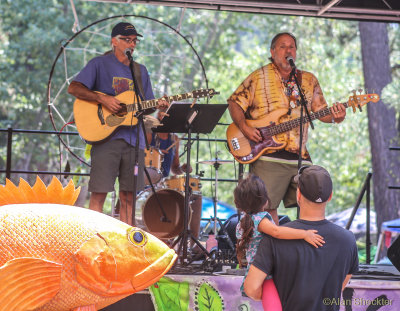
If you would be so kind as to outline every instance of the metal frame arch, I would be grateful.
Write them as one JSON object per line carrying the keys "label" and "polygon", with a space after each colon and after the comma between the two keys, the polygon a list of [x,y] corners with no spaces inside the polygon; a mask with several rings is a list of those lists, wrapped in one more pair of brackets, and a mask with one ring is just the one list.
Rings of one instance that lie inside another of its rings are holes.
{"label": "metal frame arch", "polygon": [[[50,120],[55,131],[60,131],[56,127],[53,116],[51,98],[51,82],[57,62],[64,50],[68,45],[72,41],[83,32],[95,25],[108,20],[120,18],[124,18],[131,17],[147,19],[160,24],[172,30],[176,34],[180,36],[190,47],[196,56],[199,62],[205,79],[206,87],[208,90],[208,81],[205,69],[201,59],[199,55],[196,50],[188,39],[176,29],[166,23],[150,17],[141,15],[129,14],[124,14],[122,15],[117,15],[101,19],[94,22],[88,25],[81,29],[66,41],[61,47],[55,58],[51,68],[47,85],[47,103]],[[74,153],[63,139],[59,133],[57,136],[66,149],[70,152],[70,154],[80,161],[88,166],[91,166],[86,161]],[[209,100],[207,97],[207,104]]]}

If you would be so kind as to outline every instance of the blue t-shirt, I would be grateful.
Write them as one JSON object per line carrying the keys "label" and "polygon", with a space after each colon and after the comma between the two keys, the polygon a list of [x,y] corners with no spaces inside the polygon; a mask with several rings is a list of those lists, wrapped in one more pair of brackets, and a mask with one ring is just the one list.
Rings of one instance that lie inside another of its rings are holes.
{"label": "blue t-shirt", "polygon": [[[111,96],[115,96],[126,91],[130,90],[134,91],[132,76],[129,66],[125,65],[119,61],[113,53],[109,53],[109,54],[96,57],[90,60],[74,80],[81,83],[91,90],[101,92]],[[136,145],[136,136],[137,126],[133,126],[132,128],[123,127],[116,130],[111,139],[123,139],[128,143],[134,146]],[[144,93],[144,99],[147,100],[154,99],[154,96],[150,79],[147,69],[144,65],[140,65],[141,77]],[[145,149],[144,135],[142,130],[140,130],[140,134],[139,145],[141,149]]]}
{"label": "blue t-shirt", "polygon": [[[169,175],[173,160],[175,155],[176,149],[174,146],[173,148],[169,149],[168,153],[163,153],[163,160],[161,168],[162,169],[162,173],[164,177],[168,177]],[[161,139],[158,137],[156,137],[155,133],[152,133],[152,137],[151,146],[153,146],[161,150],[165,150],[172,145],[173,141],[171,136],[175,134],[169,134],[167,139]]]}

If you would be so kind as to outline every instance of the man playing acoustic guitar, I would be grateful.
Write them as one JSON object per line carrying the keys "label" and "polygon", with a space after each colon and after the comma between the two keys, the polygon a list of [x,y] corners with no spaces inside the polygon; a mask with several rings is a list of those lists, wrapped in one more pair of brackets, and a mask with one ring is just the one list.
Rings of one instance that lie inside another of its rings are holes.
{"label": "man playing acoustic guitar", "polygon": [[[103,206],[107,193],[114,190],[114,184],[117,176],[119,180],[120,216],[121,220],[132,225],[133,201],[133,178],[136,170],[138,191],[143,188],[144,162],[144,152],[145,144],[143,132],[140,128],[139,142],[136,141],[136,135],[138,128],[129,115],[128,126],[118,128],[109,139],[93,145],[91,151],[91,166],[89,188],[91,195],[89,208],[102,213]],[[131,23],[121,22],[114,26],[111,35],[112,52],[93,58],[88,63],[69,85],[68,92],[79,99],[92,102],[85,105],[93,105],[97,103],[115,115],[122,110],[120,101],[115,96],[134,89],[132,75],[129,66],[128,54],[132,54],[139,41],[137,37],[142,37]],[[150,100],[154,99],[150,77],[145,66],[134,63],[134,70],[139,90],[143,97],[142,100]],[[134,146],[139,143],[139,168],[134,168],[135,158]],[[156,104],[157,108],[162,109],[168,108],[168,102],[161,98]],[[102,113],[96,113],[96,121],[101,118]],[[150,113],[155,110],[145,111]],[[96,111],[98,107],[94,106]]]}
{"label": "man playing acoustic guitar", "polygon": [[[229,109],[233,122],[247,139],[256,144],[263,141],[262,131],[247,124],[246,119],[258,120],[265,119],[264,127],[269,125],[272,121],[279,123],[300,117],[300,95],[292,75],[291,77],[292,68],[287,60],[288,56],[296,60],[297,40],[291,33],[279,33],[272,39],[270,49],[271,54],[270,63],[256,70],[248,76],[228,99]],[[262,178],[270,194],[271,203],[267,211],[271,214],[276,224],[278,224],[277,209],[282,199],[285,207],[296,207],[296,193],[297,185],[293,179],[297,172],[297,163],[299,155],[300,133],[300,127],[298,126],[279,135],[279,141],[284,142],[281,147],[267,148],[259,158],[250,164],[250,171]],[[312,73],[296,69],[296,75],[305,97],[309,111],[316,112],[327,106],[317,79]],[[339,103],[333,105],[330,110],[332,113],[318,119],[326,123],[339,123],[344,120],[346,113],[344,105]],[[304,125],[302,155],[303,163],[311,165],[311,159],[306,148],[308,133],[308,124],[306,121]]]}

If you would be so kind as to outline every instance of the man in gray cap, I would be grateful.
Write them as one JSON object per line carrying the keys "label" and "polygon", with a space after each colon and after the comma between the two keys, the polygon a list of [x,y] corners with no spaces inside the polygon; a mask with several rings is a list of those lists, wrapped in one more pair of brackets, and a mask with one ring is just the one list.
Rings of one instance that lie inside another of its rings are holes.
{"label": "man in gray cap", "polygon": [[[89,208],[96,211],[101,212],[108,192],[114,191],[115,180],[118,176],[119,184],[120,219],[132,226],[133,200],[133,182],[134,174],[138,175],[137,190],[143,189],[144,151],[145,143],[143,130],[134,125],[129,127],[121,127],[114,131],[111,138],[93,145],[91,151],[91,167],[89,185],[89,190],[91,194]],[[112,52],[91,59],[87,64],[69,85],[68,92],[81,100],[92,102],[96,102],[113,113],[118,113],[121,108],[120,102],[115,96],[129,90],[134,91],[134,85],[129,65],[130,61],[127,55],[132,55],[139,42],[138,37],[142,37],[131,23],[121,22],[114,26],[111,33]],[[141,99],[150,100],[154,98],[150,77],[145,66],[134,62],[134,71]],[[139,144],[139,166],[135,168],[135,154],[134,149],[137,143]],[[157,108],[167,109],[168,103],[164,100],[159,100]],[[136,141],[137,132],[139,129],[139,142]],[[155,111],[151,109],[144,113],[150,113]]]}
{"label": "man in gray cap", "polygon": [[358,255],[356,243],[353,233],[338,226],[325,219],[325,206],[332,196],[332,181],[328,172],[320,166],[313,165],[301,167],[295,180],[298,182],[297,201],[300,207],[300,218],[287,224],[288,227],[307,230],[312,229],[318,230],[318,234],[324,237],[325,243],[322,247],[316,248],[312,247],[303,240],[285,240],[275,239],[269,236],[265,236],[260,244],[255,258],[250,268],[244,283],[244,288],[247,295],[256,300],[260,300],[262,296],[263,283],[267,275],[272,275],[282,303],[282,309],[291,311],[302,310],[312,311],[333,310],[339,310],[340,305],[341,293],[353,273],[358,270]]}

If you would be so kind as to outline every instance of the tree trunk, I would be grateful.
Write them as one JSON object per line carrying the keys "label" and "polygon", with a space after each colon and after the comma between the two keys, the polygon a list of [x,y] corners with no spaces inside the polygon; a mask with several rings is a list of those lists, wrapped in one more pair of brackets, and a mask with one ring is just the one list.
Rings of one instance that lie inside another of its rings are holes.
{"label": "tree trunk", "polygon": [[[388,147],[399,146],[399,134],[396,128],[396,114],[395,109],[385,104],[383,100],[390,100],[386,98],[377,103],[370,103],[367,108],[368,114],[368,119],[369,133],[372,157],[373,183],[373,188],[374,204],[377,216],[377,221],[378,231],[380,229],[382,222],[394,219],[399,217],[400,195],[400,190],[392,189],[387,188],[390,186],[400,186],[400,151],[390,151]],[[359,26],[361,42],[362,58],[365,86],[368,91],[377,93],[380,95],[383,88],[392,81],[391,75],[389,46],[387,28],[386,24],[382,23],[368,22],[360,22]]]}

